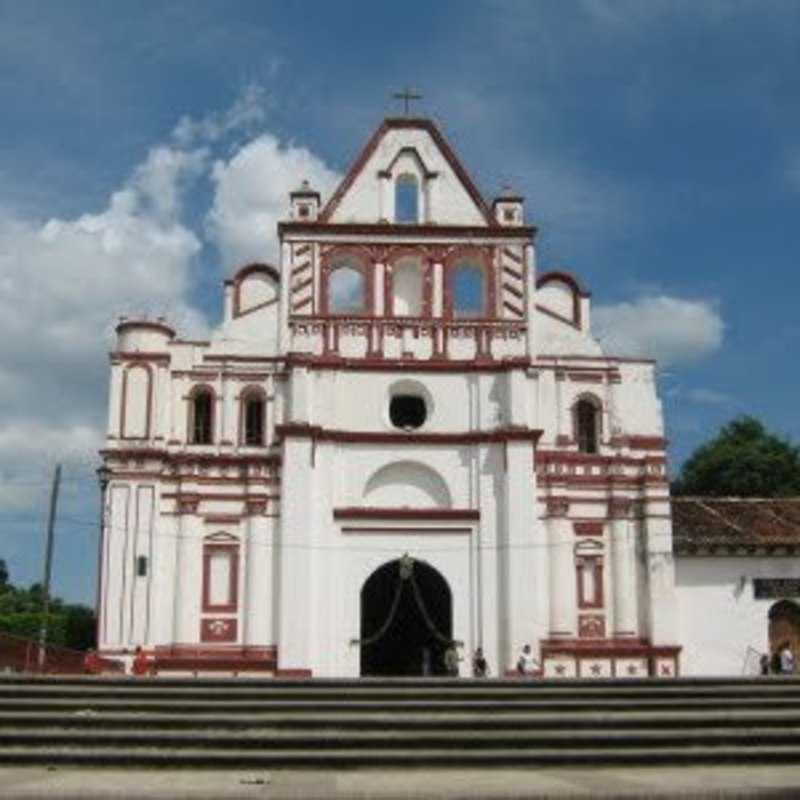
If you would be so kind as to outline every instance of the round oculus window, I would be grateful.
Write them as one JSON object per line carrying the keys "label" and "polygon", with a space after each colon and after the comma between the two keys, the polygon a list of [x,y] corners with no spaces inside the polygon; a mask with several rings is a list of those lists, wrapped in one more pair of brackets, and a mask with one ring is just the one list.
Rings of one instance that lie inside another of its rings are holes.
{"label": "round oculus window", "polygon": [[390,400],[389,412],[390,420],[393,426],[405,430],[414,430],[420,428],[424,423],[427,417],[427,408],[424,398],[418,395],[408,394],[396,394]]}

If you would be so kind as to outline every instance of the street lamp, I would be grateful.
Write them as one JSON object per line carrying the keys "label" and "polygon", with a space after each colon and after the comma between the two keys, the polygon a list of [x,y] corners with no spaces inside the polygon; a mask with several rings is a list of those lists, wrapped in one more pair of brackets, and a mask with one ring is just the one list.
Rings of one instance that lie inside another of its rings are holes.
{"label": "street lamp", "polygon": [[112,474],[110,469],[103,463],[96,471],[100,492],[99,542],[98,547],[97,581],[96,598],[96,646],[99,645],[100,635],[101,599],[102,573],[102,557],[104,550],[104,543],[106,531],[106,493]]}

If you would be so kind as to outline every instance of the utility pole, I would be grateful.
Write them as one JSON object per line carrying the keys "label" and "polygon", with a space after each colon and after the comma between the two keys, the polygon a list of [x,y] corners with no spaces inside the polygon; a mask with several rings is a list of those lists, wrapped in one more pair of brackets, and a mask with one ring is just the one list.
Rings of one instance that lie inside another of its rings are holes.
{"label": "utility pole", "polygon": [[61,464],[56,464],[51,491],[49,514],[48,519],[45,557],[43,587],[43,602],[42,619],[39,638],[39,669],[43,669],[45,661],[45,649],[47,637],[48,619],[50,600],[50,587],[52,568],[52,560],[54,540],[54,531],[58,494],[62,468]]}

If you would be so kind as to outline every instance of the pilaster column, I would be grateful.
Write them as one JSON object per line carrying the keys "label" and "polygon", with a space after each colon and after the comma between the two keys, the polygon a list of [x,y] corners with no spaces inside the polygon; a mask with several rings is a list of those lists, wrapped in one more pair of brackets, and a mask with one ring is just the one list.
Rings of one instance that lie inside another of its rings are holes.
{"label": "pilaster column", "polygon": [[386,288],[387,284],[387,265],[379,260],[374,265],[374,280],[373,284],[374,290],[374,314],[378,317],[384,317],[391,311],[387,306],[387,301],[391,298],[387,298]]}
{"label": "pilaster column", "polygon": [[631,518],[632,501],[628,499],[611,498],[608,505],[608,515],[611,521],[610,527],[612,571],[613,617],[612,634],[614,638],[635,637],[638,632],[638,599],[633,522]]}
{"label": "pilaster column", "polygon": [[443,264],[437,259],[433,264],[432,316],[436,318],[441,318],[444,314],[444,291]]}
{"label": "pilaster column", "polygon": [[173,612],[173,643],[191,643],[197,641],[199,634],[199,627],[192,628],[192,600],[197,598],[198,608],[201,588],[196,579],[201,574],[202,564],[192,565],[192,533],[187,515],[195,515],[199,502],[194,496],[185,495],[177,499],[177,516],[175,555],[175,588]]}
{"label": "pilaster column", "polygon": [[251,498],[245,501],[245,509],[248,516],[245,525],[245,555],[244,564],[245,570],[243,614],[243,644],[252,646],[272,644],[265,637],[268,621],[271,614],[271,600],[273,588],[269,579],[268,566],[273,553],[267,551],[265,538],[263,534],[266,521],[263,516],[267,506],[267,501],[261,498]]}
{"label": "pilaster column", "polygon": [[568,518],[569,504],[567,500],[556,498],[547,500],[548,545],[550,568],[550,614],[549,637],[554,639],[574,637],[576,628],[576,586],[573,536]]}
{"label": "pilaster column", "polygon": [[537,620],[541,619],[542,610],[538,606],[536,593],[532,586],[532,577],[536,571],[536,534],[535,503],[531,501],[531,494],[536,492],[535,477],[533,473],[533,449],[530,441],[509,440],[497,446],[505,449],[505,482],[504,535],[502,540],[501,585],[505,597],[500,609],[500,647],[502,668],[513,667],[515,655],[524,643],[536,644],[538,629]]}

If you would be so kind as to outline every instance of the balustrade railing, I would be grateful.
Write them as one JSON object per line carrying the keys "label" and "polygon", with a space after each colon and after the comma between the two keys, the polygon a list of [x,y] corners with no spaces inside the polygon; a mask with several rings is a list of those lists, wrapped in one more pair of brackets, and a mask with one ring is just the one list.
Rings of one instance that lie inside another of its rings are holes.
{"label": "balustrade railing", "polygon": [[400,358],[410,356],[425,359],[493,359],[524,356],[526,324],[514,321],[498,320],[452,320],[410,317],[396,318],[328,317],[293,318],[289,323],[294,340],[305,338],[307,346],[298,348],[319,355],[366,358]]}

